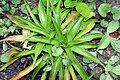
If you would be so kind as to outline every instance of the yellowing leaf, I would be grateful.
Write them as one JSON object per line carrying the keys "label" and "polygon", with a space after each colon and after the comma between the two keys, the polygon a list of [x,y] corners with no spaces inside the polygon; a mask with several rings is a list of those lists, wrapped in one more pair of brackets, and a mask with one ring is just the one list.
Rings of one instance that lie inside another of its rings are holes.
{"label": "yellowing leaf", "polygon": [[83,29],[75,38],[76,39],[80,38],[82,36],[87,33],[94,27],[95,23],[96,20],[91,20],[90,23],[86,26],[87,27]]}
{"label": "yellowing leaf", "polygon": [[12,41],[23,42],[25,39],[26,38],[22,35],[12,35],[14,36],[10,36],[2,40],[0,40],[1,41]]}
{"label": "yellowing leaf", "polygon": [[65,21],[61,26],[61,28],[64,29],[67,25],[69,23],[74,19],[79,16],[79,13],[77,12],[73,11],[72,10],[71,15],[68,16],[68,19],[67,17]]}
{"label": "yellowing leaf", "polygon": [[90,9],[88,5],[84,3],[80,2],[81,3],[77,3],[76,9],[80,14],[86,18],[88,18],[90,13]]}

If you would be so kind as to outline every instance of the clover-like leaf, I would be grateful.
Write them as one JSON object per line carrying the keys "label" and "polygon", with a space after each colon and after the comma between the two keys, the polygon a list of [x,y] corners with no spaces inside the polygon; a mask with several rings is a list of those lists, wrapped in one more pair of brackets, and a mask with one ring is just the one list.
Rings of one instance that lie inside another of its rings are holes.
{"label": "clover-like leaf", "polygon": [[52,66],[50,65],[46,65],[48,66],[44,67],[43,71],[50,71]]}
{"label": "clover-like leaf", "polygon": [[118,60],[119,62],[119,57],[117,56],[112,56],[108,61],[107,63],[110,64],[115,64]]}
{"label": "clover-like leaf", "polygon": [[15,5],[20,4],[21,0],[12,0],[12,3],[15,4]]}
{"label": "clover-like leaf", "polygon": [[51,55],[55,56],[59,56],[63,53],[63,49],[60,47],[53,46],[52,48],[53,54]]}
{"label": "clover-like leaf", "polygon": [[1,55],[0,56],[0,61],[3,62],[8,62],[13,55],[19,52],[15,49],[13,48],[11,48],[11,49]]}
{"label": "clover-like leaf", "polygon": [[120,52],[120,40],[113,38],[111,40],[111,45],[115,51]]}
{"label": "clover-like leaf", "polygon": [[110,43],[110,39],[109,35],[104,35],[101,40],[98,46],[98,49],[103,49],[107,47]]}
{"label": "clover-like leaf", "polygon": [[116,31],[119,27],[119,21],[112,20],[108,25],[107,32],[108,34],[113,32]]}
{"label": "clover-like leaf", "polygon": [[107,13],[110,12],[111,8],[110,4],[104,3],[100,5],[98,9],[99,14],[103,17],[106,17]]}
{"label": "clover-like leaf", "polygon": [[111,76],[109,75],[111,74],[103,74],[105,73],[101,74],[100,79],[101,80],[113,80]]}
{"label": "clover-like leaf", "polygon": [[113,16],[114,21],[115,20],[119,20],[120,18],[120,14],[119,16],[120,12],[120,7],[116,6],[114,6],[113,8],[112,6],[111,12]]}
{"label": "clover-like leaf", "polygon": [[101,19],[100,25],[103,27],[107,27],[108,25],[108,21],[107,21],[103,19],[102,21]]}
{"label": "clover-like leaf", "polygon": [[117,75],[120,75],[120,65],[118,65],[114,67],[112,67],[114,68],[110,71]]}
{"label": "clover-like leaf", "polygon": [[10,59],[10,55],[8,54],[2,54],[0,57],[0,61],[3,62],[8,62]]}

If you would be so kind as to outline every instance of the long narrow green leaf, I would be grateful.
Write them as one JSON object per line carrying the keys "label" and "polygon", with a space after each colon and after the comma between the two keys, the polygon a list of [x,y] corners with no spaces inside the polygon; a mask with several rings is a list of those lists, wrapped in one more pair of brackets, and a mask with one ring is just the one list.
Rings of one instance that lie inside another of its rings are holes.
{"label": "long narrow green leaf", "polygon": [[59,0],[59,1],[55,9],[55,13],[53,13],[54,15],[55,20],[60,29],[61,29],[61,12],[60,14],[61,8],[60,9],[61,1],[63,0]]}
{"label": "long narrow green leaf", "polygon": [[35,78],[37,74],[44,65],[45,67],[46,62],[44,61],[42,61],[35,69],[33,72],[32,76],[32,80],[35,80]]}
{"label": "long narrow green leaf", "polygon": [[28,11],[34,22],[38,25],[39,25],[39,23],[37,19],[32,12],[32,11],[29,5],[26,0],[24,0],[24,1],[26,5],[26,7]]}
{"label": "long narrow green leaf", "polygon": [[97,46],[98,45],[92,42],[86,42],[84,43],[83,43],[76,45],[75,46],[86,49],[96,48]]}
{"label": "long narrow green leaf", "polygon": [[[27,20],[21,17],[15,16],[7,15],[8,18],[19,27],[33,31],[44,35],[50,35],[46,33],[47,32],[43,30],[45,29],[41,27],[41,28],[34,23]],[[21,19],[21,20],[20,21],[20,19]],[[29,25],[28,26],[28,24],[29,24]]]}
{"label": "long narrow green leaf", "polygon": [[44,59],[49,58],[49,56],[47,55],[42,56],[40,59],[37,60],[35,64],[32,64],[23,70],[18,73],[17,75],[10,79],[13,80],[18,80],[22,77],[29,73],[30,72],[41,63]]}
{"label": "long narrow green leaf", "polygon": [[56,61],[54,62],[51,72],[51,78],[52,80],[56,80],[56,78],[57,74],[60,69],[60,66],[62,61],[61,57],[58,57]]}
{"label": "long narrow green leaf", "polygon": [[56,19],[52,18],[53,24],[54,22],[54,27],[57,34],[57,36],[60,42],[61,40],[62,42],[63,38],[62,31],[60,25],[59,27],[55,20]]}
{"label": "long narrow green leaf", "polygon": [[73,80],[78,80],[76,75],[72,66],[69,66],[68,69],[71,75]]}
{"label": "long narrow green leaf", "polygon": [[28,41],[37,42],[41,42],[54,45],[59,45],[59,42],[55,39],[51,39],[51,40],[46,37],[38,36],[32,36],[27,39]]}
{"label": "long narrow green leaf", "polygon": [[47,72],[43,72],[42,77],[41,75],[41,80],[46,80]]}
{"label": "long narrow green leaf", "polygon": [[20,58],[20,57],[32,54],[34,51],[35,50],[27,50],[23,51],[19,53],[12,58],[11,57],[10,61],[0,68],[0,72],[1,71],[7,67],[14,62]]}
{"label": "long narrow green leaf", "polygon": [[28,55],[29,55],[34,53],[34,50],[26,50],[24,51],[23,51],[14,56],[16,58],[22,57]]}
{"label": "long narrow green leaf", "polygon": [[61,62],[59,73],[59,80],[64,80],[64,73],[63,75],[64,71],[64,67],[62,63]]}
{"label": "long narrow green leaf", "polygon": [[103,34],[101,33],[89,33],[84,35],[81,37],[77,39],[79,40],[86,41],[90,41],[94,39],[98,39],[103,37]]}
{"label": "long narrow green leaf", "polygon": [[74,39],[77,39],[81,37],[82,36],[87,33],[94,27],[95,23],[96,20],[91,20],[91,21],[87,26],[87,27],[82,30]]}
{"label": "long narrow green leaf", "polygon": [[6,70],[6,66],[7,67],[13,63],[20,58],[16,58],[9,61],[9,62],[5,64],[1,67],[0,66],[0,71],[4,70],[5,68]]}
{"label": "long narrow green leaf", "polygon": [[51,1],[50,4],[51,2],[51,6],[53,13],[52,22],[53,20],[54,27],[57,34],[57,36],[60,42],[64,39],[63,38],[61,26],[61,21],[60,8],[61,0],[59,0],[58,5],[57,3],[56,9],[53,5]]}
{"label": "long narrow green leaf", "polygon": [[35,63],[37,59],[37,58],[42,51],[44,46],[44,44],[42,43],[37,43],[35,47],[35,48],[34,52],[35,50],[34,55],[34,62],[32,63]]}
{"label": "long narrow green leaf", "polygon": [[44,6],[42,0],[39,0],[38,8],[38,12],[39,18],[43,27],[46,29],[47,25],[47,15],[46,15]]}
{"label": "long narrow green leaf", "polygon": [[[45,31],[45,30],[42,26],[38,26],[34,23],[23,18],[19,16],[15,16],[13,17],[17,19],[20,20],[26,24],[28,24],[27,28],[29,25],[29,29],[36,32],[40,33],[47,36],[50,35],[46,32],[48,31]],[[25,27],[24,25],[23,27]],[[19,22],[20,22],[21,21],[19,21]],[[19,24],[18,23],[18,25],[19,25]]]}
{"label": "long narrow green leaf", "polygon": [[52,45],[45,45],[44,50],[45,52],[49,53],[50,58],[52,65],[53,63],[53,59],[52,52],[51,48],[52,50]]}
{"label": "long narrow green leaf", "polygon": [[80,63],[79,61],[78,63],[78,61],[75,57],[73,53],[70,48],[69,48],[65,49],[65,50],[67,54],[67,55],[72,62],[72,66],[73,65],[75,69],[79,74],[83,80],[88,80],[89,76],[88,75]]}
{"label": "long narrow green leaf", "polygon": [[69,31],[67,35],[68,41],[71,41],[79,31],[79,27],[81,26],[79,26],[81,22],[83,19],[82,15],[81,17],[79,17],[78,21],[77,21],[70,31]]}
{"label": "long narrow green leaf", "polygon": [[47,1],[47,11],[46,9],[47,13],[47,25],[50,25],[48,26],[47,27],[48,32],[49,31],[51,27],[52,24],[50,23],[52,22],[51,15],[50,5],[50,1],[48,0]]}
{"label": "long narrow green leaf", "polygon": [[75,40],[69,42],[68,44],[70,45],[74,45],[86,42],[90,41],[94,39],[102,38],[103,36],[103,34],[101,33],[87,33],[89,34],[84,35],[81,37]]}
{"label": "long narrow green leaf", "polygon": [[93,55],[84,49],[77,46],[73,46],[75,47],[72,47],[72,51],[73,51],[89,59],[97,63],[102,64],[100,61],[101,60],[99,60]]}
{"label": "long narrow green leaf", "polygon": [[[70,31],[74,25],[78,20],[78,18],[76,18],[70,22],[68,21],[63,23],[61,26],[61,27],[63,30],[62,29],[63,34],[67,34],[69,31],[70,33]],[[65,25],[66,27],[64,27]],[[69,22],[69,25],[68,23]],[[68,26],[66,26],[66,25],[67,25]],[[65,28],[65,29],[64,30],[64,28]]]}

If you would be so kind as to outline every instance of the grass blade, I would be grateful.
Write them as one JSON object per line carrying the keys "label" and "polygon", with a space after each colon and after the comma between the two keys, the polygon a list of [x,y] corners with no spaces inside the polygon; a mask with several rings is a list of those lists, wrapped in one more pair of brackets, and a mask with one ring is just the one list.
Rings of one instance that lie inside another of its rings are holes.
{"label": "grass blade", "polygon": [[10,79],[11,80],[18,80],[22,77],[29,73],[30,72],[42,62],[42,60],[45,60],[43,59],[48,58],[48,55],[45,55],[43,56],[39,59],[36,61],[36,64],[32,64],[23,70],[18,73],[17,75]]}
{"label": "grass blade", "polygon": [[47,33],[42,26],[38,26],[34,23],[27,20],[19,16],[12,16],[7,14],[6,16],[14,23],[19,27],[33,31],[44,35],[49,36],[49,34],[47,34]]}
{"label": "grass blade", "polygon": [[59,27],[55,20],[53,17],[52,19],[54,26],[57,36],[57,37],[61,43],[62,39],[63,41],[62,29],[61,31],[60,25]]}
{"label": "grass blade", "polygon": [[84,49],[76,46],[74,46],[73,48],[72,46],[72,51],[73,51],[89,59],[97,63],[101,64],[101,62],[93,55]]}
{"label": "grass blade", "polygon": [[26,24],[28,24],[30,30],[31,29],[33,31],[40,33],[47,36],[49,35],[42,26],[38,26],[34,23],[23,18],[19,16],[17,16],[13,17],[25,23]]}
{"label": "grass blade", "polygon": [[29,5],[26,0],[24,0],[27,10],[35,23],[38,25],[40,25],[37,19],[32,12],[32,11]]}
{"label": "grass blade", "polygon": [[37,36],[32,36],[28,38],[28,41],[37,42],[41,42],[54,45],[59,45],[59,41],[58,41],[55,39],[48,39],[47,37]]}
{"label": "grass blade", "polygon": [[[61,29],[61,13],[60,15],[61,7],[60,9],[61,1],[63,0],[59,0],[59,1],[56,7],[54,12],[53,12],[55,20],[60,29]],[[53,8],[53,10],[54,10],[54,9]]]}
{"label": "grass blade", "polygon": [[79,61],[78,63],[78,61],[75,57],[73,53],[70,48],[69,48],[65,49],[65,50],[69,58],[72,62],[73,65],[75,69],[79,74],[83,80],[86,80],[90,77],[88,75],[80,63]]}
{"label": "grass blade", "polygon": [[59,80],[64,80],[64,73],[63,75],[64,71],[64,67],[62,63],[61,62],[59,73]]}
{"label": "grass blade", "polygon": [[81,22],[83,19],[82,15],[81,18],[80,16],[78,20],[68,33],[67,35],[68,41],[72,41],[75,36],[79,31],[79,27],[81,26],[79,26]]}
{"label": "grass blade", "polygon": [[67,68],[67,66],[64,71],[64,80],[70,80],[71,79],[70,74]]}
{"label": "grass blade", "polygon": [[41,75],[41,80],[46,80],[47,72],[43,72],[42,77]]}
{"label": "grass blade", "polygon": [[82,36],[87,33],[94,27],[95,23],[96,20],[91,20],[91,21],[87,26],[87,27],[82,30],[74,39],[77,39],[81,37]]}
{"label": "grass blade", "polygon": [[[65,19],[69,13],[71,11],[66,9],[62,11],[61,12],[61,23],[62,23],[64,19],[65,21]],[[62,26],[61,24],[61,27],[63,30]]]}
{"label": "grass blade", "polygon": [[69,66],[68,69],[71,75],[73,80],[78,80],[76,75],[72,66]]}
{"label": "grass blade", "polygon": [[32,76],[32,80],[35,80],[35,78],[37,74],[44,65],[45,67],[46,62],[45,61],[41,61],[41,63],[37,66],[33,72]]}
{"label": "grass blade", "polygon": [[6,70],[6,66],[7,67],[13,63],[20,58],[16,58],[14,59],[13,59],[8,62],[1,67],[0,66],[0,71],[4,70],[5,68]]}
{"label": "grass blade", "polygon": [[11,57],[10,61],[0,68],[0,72],[1,71],[7,67],[14,62],[20,58],[20,57],[32,54],[34,51],[32,50],[25,50],[27,51],[23,51],[19,53],[12,58]]}
{"label": "grass blade", "polygon": [[[61,26],[62,30],[63,29],[73,20],[80,15],[78,14],[80,13],[73,11],[71,13],[65,21]],[[67,13],[67,12],[66,11],[66,13]],[[62,13],[62,15],[63,15],[63,14]]]}
{"label": "grass blade", "polygon": [[43,27],[46,29],[47,25],[47,15],[46,15],[44,6],[42,0],[39,0],[38,9],[38,13],[40,21]]}
{"label": "grass blade", "polygon": [[62,61],[61,57],[58,57],[54,63],[52,67],[51,74],[51,78],[52,80],[56,80],[56,78],[57,74],[60,69],[60,66]]}
{"label": "grass blade", "polygon": [[86,42],[90,41],[94,39],[98,39],[103,37],[103,34],[101,33],[89,33],[85,35],[84,35],[77,39],[69,42],[68,44],[71,45],[75,45]]}
{"label": "grass blade", "polygon": [[86,43],[77,44],[79,45],[75,45],[73,46],[79,47],[85,49],[89,49],[98,47],[96,46],[98,45],[92,42],[84,42]]}
{"label": "grass blade", "polygon": [[34,55],[34,59],[33,63],[35,64],[35,63],[37,59],[37,58],[42,51],[44,46],[44,44],[42,43],[37,43],[35,47],[35,48],[34,52],[35,50]]}

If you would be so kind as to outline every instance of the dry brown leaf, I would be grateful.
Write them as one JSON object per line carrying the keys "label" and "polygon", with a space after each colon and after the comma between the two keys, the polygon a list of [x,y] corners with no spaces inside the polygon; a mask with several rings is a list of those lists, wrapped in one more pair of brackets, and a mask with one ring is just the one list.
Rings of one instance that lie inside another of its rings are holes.
{"label": "dry brown leaf", "polygon": [[5,41],[10,41],[23,42],[25,39],[26,38],[22,35],[12,35],[14,36],[10,36],[2,40],[0,40],[0,42]]}

